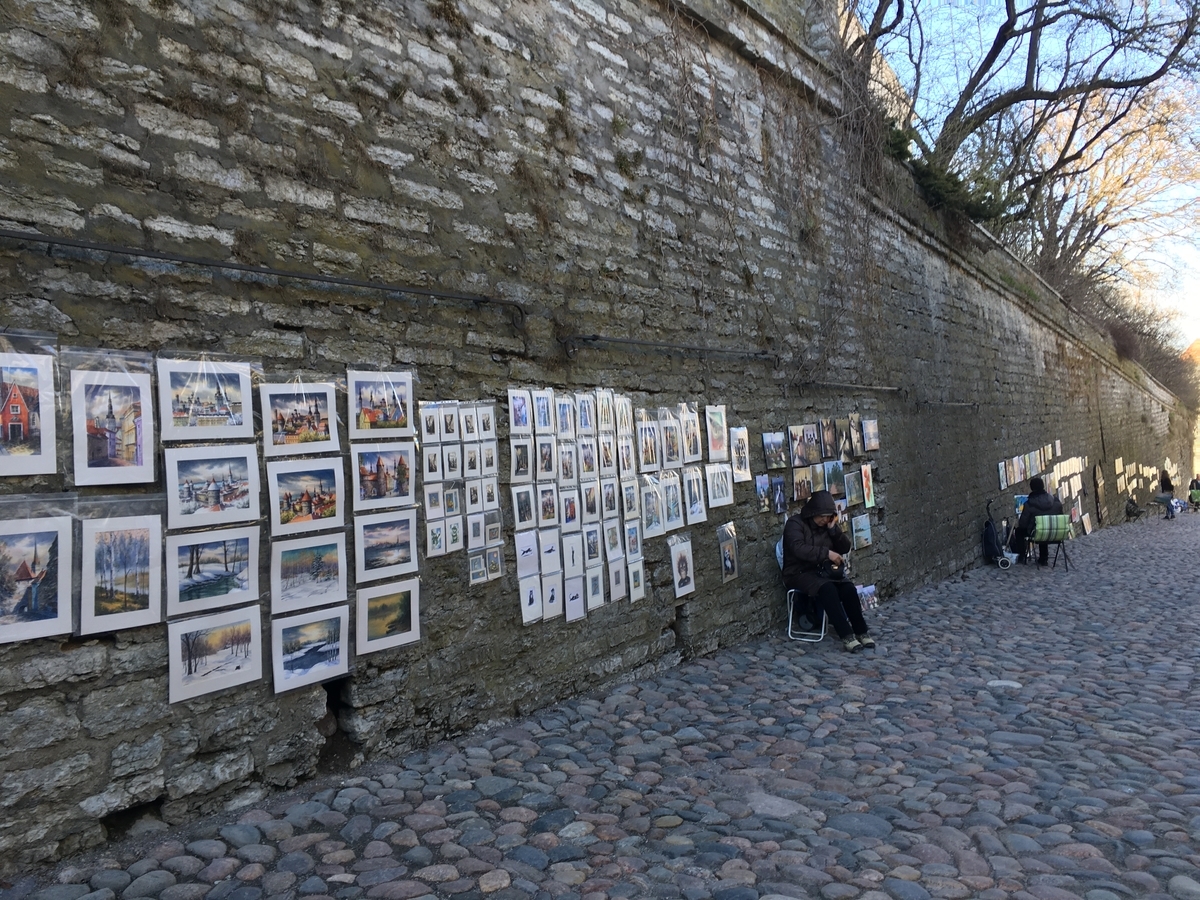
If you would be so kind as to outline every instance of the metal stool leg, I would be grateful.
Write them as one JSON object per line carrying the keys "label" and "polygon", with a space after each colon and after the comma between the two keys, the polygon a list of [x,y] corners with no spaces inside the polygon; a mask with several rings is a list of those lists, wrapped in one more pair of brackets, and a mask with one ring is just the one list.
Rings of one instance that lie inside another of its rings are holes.
{"label": "metal stool leg", "polygon": [[820,627],[819,631],[805,631],[794,627],[794,621],[795,589],[787,589],[787,634],[790,640],[816,643],[821,641],[826,634],[828,622],[827,616],[822,612]]}

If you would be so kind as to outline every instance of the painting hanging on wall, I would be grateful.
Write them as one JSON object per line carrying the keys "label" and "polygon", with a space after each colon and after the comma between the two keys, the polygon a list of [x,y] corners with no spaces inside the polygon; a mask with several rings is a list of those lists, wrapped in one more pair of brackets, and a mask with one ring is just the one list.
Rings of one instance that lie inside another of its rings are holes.
{"label": "painting hanging on wall", "polygon": [[345,494],[342,457],[269,462],[267,468],[271,513],[269,518],[272,535],[284,535],[343,527]]}
{"label": "painting hanging on wall", "polygon": [[862,424],[864,451],[876,451],[880,449],[880,439],[878,419],[863,419]]}
{"label": "painting hanging on wall", "polygon": [[781,469],[787,466],[787,446],[784,432],[762,432],[762,439],[765,464],[767,469]]}
{"label": "painting hanging on wall", "polygon": [[415,501],[413,484],[416,459],[415,443],[410,442],[356,444],[351,447],[351,461],[353,477],[354,509],[359,511],[409,505]]}
{"label": "painting hanging on wall", "polygon": [[341,606],[272,620],[272,653],[275,694],[331,679],[347,673],[349,657],[348,628],[349,606]]}
{"label": "painting hanging on wall", "polygon": [[4,580],[0,593],[0,643],[4,643],[68,633],[72,630],[72,520],[70,516],[25,517],[0,520],[0,576]]}
{"label": "painting hanging on wall", "polygon": [[265,457],[328,452],[336,452],[339,448],[335,402],[335,386],[331,383],[291,383],[282,384],[260,384],[260,402],[263,420],[263,448]]}
{"label": "painting hanging on wall", "polygon": [[253,437],[251,378],[252,367],[249,363],[206,360],[181,360],[161,358],[157,362],[161,435],[163,441],[189,441],[220,440]]}
{"label": "painting hanging on wall", "polygon": [[861,475],[863,486],[863,500],[865,508],[872,508],[876,506],[875,484],[872,465],[867,463],[862,466]]}
{"label": "painting hanging on wall", "polygon": [[0,477],[55,473],[57,469],[56,448],[56,417],[54,397],[54,358],[44,354],[0,353],[0,473]]}
{"label": "painting hanging on wall", "polygon": [[417,569],[418,558],[414,542],[416,531],[416,509],[401,510],[354,517],[355,541],[356,576],[360,582],[411,573]]}
{"label": "painting hanging on wall", "polygon": [[864,491],[862,475],[860,471],[846,472],[844,478],[845,494],[848,506],[854,506],[864,503]]}
{"label": "painting hanging on wall", "polygon": [[852,528],[852,537],[853,549],[858,550],[871,546],[872,541],[871,528],[869,515],[863,514],[858,516],[853,517],[851,522]]}
{"label": "painting hanging on wall", "polygon": [[145,515],[83,520],[81,537],[81,601],[80,634],[92,634],[153,624],[162,621],[162,521],[159,515]]}
{"label": "painting hanging on wall", "polygon": [[819,423],[820,427],[820,435],[821,455],[823,459],[832,459],[837,455],[838,451],[837,434],[834,419],[830,418],[822,418]]}
{"label": "painting hanging on wall", "polygon": [[260,529],[254,526],[240,528],[167,536],[165,547],[165,561],[167,589],[167,614],[170,618],[259,600],[258,577],[259,567],[258,554]]}
{"label": "painting hanging on wall", "polygon": [[347,595],[345,533],[337,533],[332,535],[311,536],[293,540],[275,542],[271,548],[271,610],[273,614],[291,612],[346,601]]}
{"label": "painting hanging on wall", "polygon": [[687,538],[676,537],[671,539],[669,545],[674,594],[677,599],[688,595],[695,591],[694,572],[691,541]]}
{"label": "painting hanging on wall", "polygon": [[740,426],[729,428],[729,437],[731,448],[733,479],[735,483],[752,481],[750,465],[749,440],[748,428]]}
{"label": "painting hanging on wall", "polygon": [[[79,486],[146,483],[155,481],[155,435],[151,378],[148,373],[72,370],[71,375],[71,401],[73,436],[74,481]],[[13,414],[15,407],[9,407],[9,415]]]}
{"label": "painting hanging on wall", "polygon": [[200,527],[256,520],[259,515],[259,474],[257,450],[253,444],[166,448],[164,452],[168,521],[168,528]]}
{"label": "painting hanging on wall", "polygon": [[220,690],[262,680],[261,612],[259,606],[255,605],[201,617],[184,619],[168,623],[169,681],[169,702],[174,703]]}
{"label": "painting hanging on wall", "polygon": [[411,437],[415,435],[413,396],[413,373],[409,371],[369,371],[350,369],[347,373],[347,387],[350,440],[372,438],[378,439]]}
{"label": "painting hanging on wall", "polygon": [[725,404],[705,406],[705,421],[708,440],[708,454],[709,462],[723,462],[730,458]]}

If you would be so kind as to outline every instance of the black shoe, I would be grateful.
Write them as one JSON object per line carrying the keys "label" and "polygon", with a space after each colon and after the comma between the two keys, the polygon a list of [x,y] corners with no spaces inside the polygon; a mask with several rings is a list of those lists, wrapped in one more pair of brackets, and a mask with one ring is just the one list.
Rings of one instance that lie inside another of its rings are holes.
{"label": "black shoe", "polygon": [[1049,565],[1049,560],[1043,560],[1039,559],[1037,563],[1038,567],[1045,567]]}

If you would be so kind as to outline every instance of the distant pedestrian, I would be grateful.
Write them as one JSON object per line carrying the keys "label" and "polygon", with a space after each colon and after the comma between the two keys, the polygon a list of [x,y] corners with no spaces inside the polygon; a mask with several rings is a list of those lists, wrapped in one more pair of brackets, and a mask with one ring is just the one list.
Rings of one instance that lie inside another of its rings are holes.
{"label": "distant pedestrian", "polygon": [[[1048,515],[1061,515],[1063,511],[1062,505],[1058,498],[1046,492],[1043,478],[1035,476],[1029,480],[1030,489],[1014,533],[1014,550],[1018,555],[1018,563],[1026,564],[1029,538],[1035,529],[1036,517]],[[1038,566],[1048,566],[1048,542],[1039,542]]]}
{"label": "distant pedestrian", "polygon": [[1165,507],[1166,513],[1163,519],[1171,519],[1175,518],[1174,501],[1174,487],[1167,471],[1161,470],[1159,479],[1160,493],[1157,499]]}

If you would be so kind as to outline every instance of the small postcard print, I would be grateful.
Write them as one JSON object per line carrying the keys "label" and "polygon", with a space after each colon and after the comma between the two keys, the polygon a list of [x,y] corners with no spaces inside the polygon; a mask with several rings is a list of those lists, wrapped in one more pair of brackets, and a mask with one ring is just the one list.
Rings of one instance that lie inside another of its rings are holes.
{"label": "small postcard print", "polygon": [[373,438],[377,440],[414,437],[413,373],[409,371],[383,371],[375,372],[349,369],[347,373],[347,390],[350,421],[349,434],[350,440]]}
{"label": "small postcard print", "polygon": [[748,428],[744,427],[732,427],[728,430],[731,447],[733,471],[733,480],[736,483],[752,481],[752,475],[750,465],[749,439]]}
{"label": "small postcard print", "polygon": [[725,405],[706,406],[705,410],[706,428],[708,439],[708,457],[710,462],[721,462],[730,459]]}
{"label": "small postcard print", "polygon": [[160,358],[157,364],[162,441],[196,441],[253,438],[251,367],[249,363],[180,360]]}
{"label": "small postcard print", "polygon": [[509,429],[510,435],[532,435],[532,400],[530,391],[510,388],[508,392],[509,410]]}

